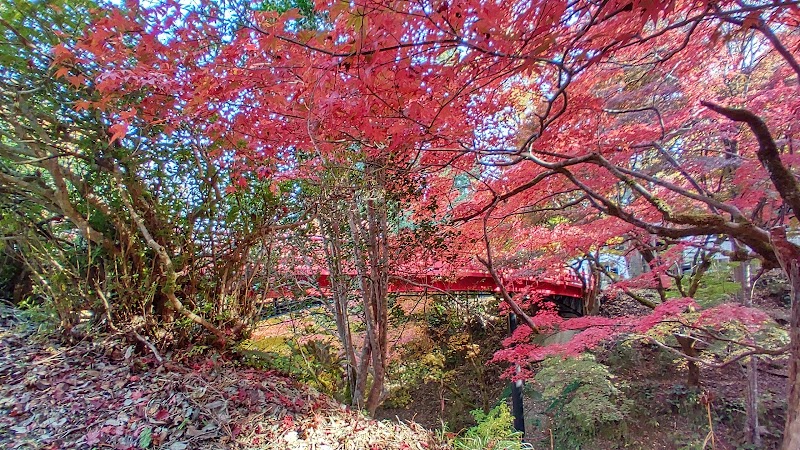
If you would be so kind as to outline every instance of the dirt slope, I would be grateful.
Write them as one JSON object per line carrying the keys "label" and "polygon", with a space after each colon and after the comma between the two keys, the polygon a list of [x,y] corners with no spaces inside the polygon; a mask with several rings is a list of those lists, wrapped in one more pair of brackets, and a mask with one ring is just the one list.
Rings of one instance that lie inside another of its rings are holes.
{"label": "dirt slope", "polygon": [[189,365],[172,364],[156,365],[153,356],[140,354],[118,336],[65,346],[36,331],[32,324],[20,318],[17,311],[2,308],[0,312],[0,448],[24,449],[157,448],[174,450],[199,449],[439,449],[431,434],[416,424],[371,420],[292,380],[275,373],[237,367],[233,363],[209,360]]}

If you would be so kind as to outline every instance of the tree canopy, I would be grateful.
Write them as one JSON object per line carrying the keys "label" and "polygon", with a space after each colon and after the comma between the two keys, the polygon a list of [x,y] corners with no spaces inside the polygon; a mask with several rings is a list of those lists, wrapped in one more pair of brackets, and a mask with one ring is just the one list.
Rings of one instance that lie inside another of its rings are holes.
{"label": "tree canopy", "polygon": [[[508,305],[524,318],[523,345],[507,352],[508,359],[539,359],[552,350],[527,344],[527,333],[555,328],[588,330],[566,350],[593,344],[610,335],[589,319],[560,320],[545,308],[531,319],[505,290],[503,281],[509,274],[593,268],[594,277],[615,277],[601,263],[601,252],[640,252],[648,268],[642,275],[616,284],[615,288],[656,287],[661,301],[638,300],[655,311],[643,322],[616,322],[617,330],[634,330],[695,306],[690,300],[666,301],[666,278],[673,278],[682,297],[693,296],[714,252],[738,261],[758,260],[763,270],[782,267],[792,276],[797,248],[776,227],[795,226],[800,197],[796,173],[800,107],[800,8],[797,1],[569,0],[549,1],[272,1],[128,2],[118,5],[63,0],[42,5],[23,1],[0,8],[4,81],[0,85],[0,173],[4,203],[23,206],[2,217],[8,255],[50,253],[20,265],[74,303],[99,295],[109,322],[145,314],[151,334],[180,333],[171,323],[171,311],[181,313],[188,325],[225,341],[255,320],[254,285],[265,291],[298,275],[324,272],[330,277],[339,337],[346,345],[353,402],[373,410],[383,399],[378,381],[365,393],[368,371],[379,381],[386,368],[386,302],[388,279],[418,272],[480,268],[491,273]],[[367,338],[357,355],[346,319],[347,297],[354,291],[363,300]],[[127,304],[112,315],[106,295],[119,299],[142,288],[152,293],[140,304]],[[794,305],[792,352],[800,356],[800,306]],[[681,269],[687,248],[697,251],[689,281]],[[800,401],[796,363],[790,376],[791,398]],[[45,279],[46,265],[63,267],[62,280]],[[752,322],[762,320],[746,309],[724,309]],[[84,276],[88,266],[102,267],[103,275]],[[800,427],[796,410],[786,426]],[[66,327],[73,308],[64,305]]]}

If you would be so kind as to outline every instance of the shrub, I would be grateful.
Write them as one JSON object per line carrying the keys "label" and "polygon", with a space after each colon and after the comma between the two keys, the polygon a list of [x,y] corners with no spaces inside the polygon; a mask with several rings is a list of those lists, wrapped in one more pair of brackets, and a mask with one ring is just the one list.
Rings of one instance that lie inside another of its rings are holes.
{"label": "shrub", "polygon": [[547,406],[546,412],[553,422],[553,432],[558,440],[570,447],[575,443],[592,438],[598,434],[624,434],[624,423],[632,403],[614,381],[614,377],[606,366],[597,362],[592,355],[584,354],[577,358],[564,359],[557,357],[548,358],[542,363],[541,370],[535,375],[535,381]]}
{"label": "shrub", "polygon": [[507,405],[503,402],[486,413],[479,409],[471,412],[476,421],[477,425],[467,430],[463,436],[458,438],[454,441],[454,448],[459,450],[498,449],[505,449],[514,450],[528,447],[521,442],[521,434],[512,428],[513,418]]}

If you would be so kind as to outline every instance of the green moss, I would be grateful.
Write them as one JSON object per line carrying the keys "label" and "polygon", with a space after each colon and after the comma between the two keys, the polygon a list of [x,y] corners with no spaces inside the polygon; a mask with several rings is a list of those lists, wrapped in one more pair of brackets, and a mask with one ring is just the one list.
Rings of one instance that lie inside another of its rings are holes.
{"label": "green moss", "polygon": [[541,390],[541,398],[547,406],[546,413],[552,420],[555,439],[564,446],[574,448],[592,440],[597,435],[610,435],[616,439],[624,439],[625,422],[633,403],[627,398],[607,366],[598,363],[592,355],[584,354],[577,358],[569,358],[551,357],[542,362],[541,370],[535,376],[536,387]]}
{"label": "green moss", "polygon": [[[723,264],[706,273],[701,280],[697,291],[694,298],[702,308],[709,308],[731,300],[731,297],[737,295],[741,289],[741,284],[733,280],[733,272],[736,263]],[[667,292],[667,298],[677,298],[681,296],[678,290],[674,288]]]}
{"label": "green moss", "polygon": [[276,336],[270,336],[257,339],[249,339],[244,341],[237,346],[235,350],[241,355],[243,360],[247,365],[258,368],[268,370],[276,370],[284,373],[296,375],[301,375],[300,366],[301,361],[298,361],[298,356],[293,353],[291,347],[285,338]]}
{"label": "green moss", "polygon": [[286,338],[279,336],[268,336],[255,339],[248,339],[240,344],[242,350],[246,350],[266,352],[274,352],[288,355],[291,354],[291,350],[287,342]]}

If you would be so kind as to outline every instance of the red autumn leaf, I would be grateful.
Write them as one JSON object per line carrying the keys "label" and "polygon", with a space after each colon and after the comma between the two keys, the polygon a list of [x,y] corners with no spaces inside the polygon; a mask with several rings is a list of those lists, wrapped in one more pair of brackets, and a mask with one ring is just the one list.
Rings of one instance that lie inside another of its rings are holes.
{"label": "red autumn leaf", "polygon": [[64,77],[69,74],[70,70],[69,67],[61,67],[54,72],[54,76],[55,78],[59,78]]}
{"label": "red autumn leaf", "polygon": [[100,442],[100,432],[98,431],[91,431],[86,434],[86,441],[87,445],[94,445]]}
{"label": "red autumn leaf", "polygon": [[166,409],[159,409],[158,412],[152,417],[157,421],[162,422],[166,422],[170,415],[168,410]]}
{"label": "red autumn leaf", "polygon": [[113,143],[124,138],[127,133],[128,127],[128,123],[117,123],[110,126],[108,131],[110,136],[109,140],[109,144]]}

